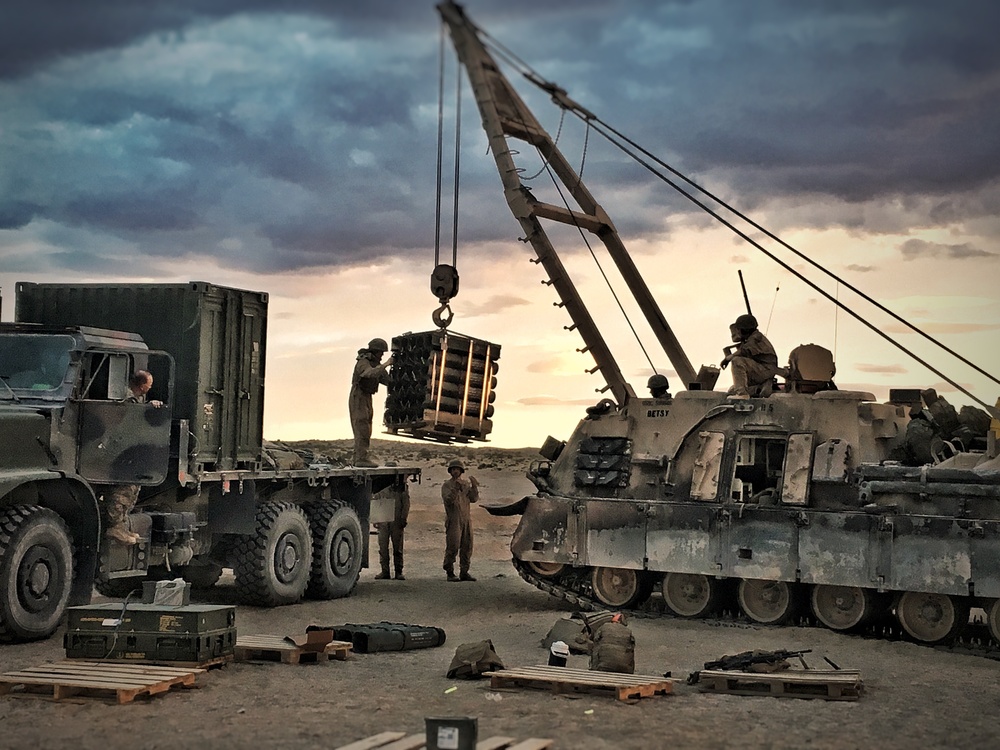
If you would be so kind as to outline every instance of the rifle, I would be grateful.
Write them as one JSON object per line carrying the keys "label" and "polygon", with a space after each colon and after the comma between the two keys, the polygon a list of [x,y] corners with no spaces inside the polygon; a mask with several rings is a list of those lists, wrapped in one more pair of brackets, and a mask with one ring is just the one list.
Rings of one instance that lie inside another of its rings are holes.
{"label": "rifle", "polygon": [[[796,651],[790,651],[782,649],[773,651],[748,651],[733,655],[726,655],[715,661],[705,662],[704,669],[709,670],[762,672],[773,672],[788,669],[787,659],[795,657],[799,659],[804,669],[809,668],[802,656],[807,653],[811,653],[811,649]],[[689,675],[687,683],[692,685],[698,683],[700,679],[700,671],[695,671]]]}

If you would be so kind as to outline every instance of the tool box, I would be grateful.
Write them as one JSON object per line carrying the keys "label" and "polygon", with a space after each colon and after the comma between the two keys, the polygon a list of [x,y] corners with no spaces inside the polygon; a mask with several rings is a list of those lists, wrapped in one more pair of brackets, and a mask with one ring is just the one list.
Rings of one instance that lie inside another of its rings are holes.
{"label": "tool box", "polygon": [[68,608],[68,622],[64,642],[67,658],[76,658],[199,663],[233,655],[236,642],[235,607],[223,605],[194,605],[172,606],[136,603],[132,604],[109,603],[88,605]]}

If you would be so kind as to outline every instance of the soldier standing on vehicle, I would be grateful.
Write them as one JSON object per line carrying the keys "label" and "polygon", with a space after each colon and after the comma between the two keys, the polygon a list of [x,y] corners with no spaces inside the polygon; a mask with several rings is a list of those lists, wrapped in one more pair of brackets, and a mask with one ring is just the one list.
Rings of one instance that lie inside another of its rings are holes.
{"label": "soldier standing on vehicle", "polygon": [[[102,494],[107,525],[106,537],[125,545],[133,545],[139,543],[140,537],[129,529],[127,517],[138,500],[140,484],[120,484],[104,487]],[[138,370],[129,379],[129,395],[122,401],[130,403],[145,403],[147,395],[153,384],[153,376],[145,370]],[[161,401],[153,400],[148,403],[157,408],[162,406]]]}
{"label": "soldier standing on vehicle", "polygon": [[388,367],[393,363],[393,356],[389,357],[385,362],[381,362],[383,355],[389,350],[385,339],[375,338],[370,341],[367,348],[359,350],[356,365],[353,372],[349,401],[349,411],[354,437],[354,466],[363,467],[373,467],[378,465],[369,458],[370,445],[374,413],[372,399],[380,384],[387,385],[389,381]]}
{"label": "soldier standing on vehicle", "polygon": [[[455,458],[448,465],[448,471],[451,477],[442,486],[442,497],[446,513],[446,548],[443,567],[447,575],[447,580],[452,582],[477,580],[469,573],[473,548],[473,535],[470,513],[470,504],[478,502],[479,496],[478,483],[475,477],[462,477],[465,471],[463,463]],[[454,570],[455,557],[459,558],[460,574],[456,576]]]}
{"label": "soldier standing on vehicle", "polygon": [[757,392],[761,386],[771,381],[778,372],[778,359],[774,348],[765,336],[758,329],[758,322],[753,315],[745,314],[739,316],[730,327],[731,336],[735,346],[726,347],[726,354],[720,365],[723,368],[732,363],[733,386],[729,391],[730,395],[737,398],[749,398],[752,391]]}
{"label": "soldier standing on vehicle", "polygon": [[394,516],[392,522],[375,523],[378,533],[378,538],[381,572],[375,575],[375,579],[380,580],[390,579],[390,561],[389,548],[391,542],[392,550],[392,558],[396,580],[405,580],[403,573],[403,566],[404,530],[407,524],[410,502],[406,488],[402,490],[394,490]]}

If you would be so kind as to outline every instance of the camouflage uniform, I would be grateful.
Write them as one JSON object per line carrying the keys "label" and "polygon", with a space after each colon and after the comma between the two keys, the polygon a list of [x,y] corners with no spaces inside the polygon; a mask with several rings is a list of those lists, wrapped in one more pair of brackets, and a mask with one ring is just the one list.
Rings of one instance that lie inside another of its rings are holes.
{"label": "camouflage uniform", "polygon": [[359,352],[352,378],[352,385],[349,397],[349,413],[354,436],[354,465],[370,464],[369,453],[374,413],[372,399],[380,384],[387,385],[389,381],[388,367],[389,363],[375,364],[372,352],[368,349],[363,349]]}
{"label": "camouflage uniform", "polygon": [[404,491],[396,493],[394,515],[393,521],[375,524],[378,531],[379,552],[381,572],[376,578],[383,579],[390,579],[390,571],[389,548],[391,542],[393,553],[392,555],[396,579],[404,581],[403,570],[403,548],[404,530],[407,522],[410,505],[409,495]]}
{"label": "camouflage uniform", "polygon": [[778,370],[778,359],[774,348],[765,336],[758,330],[754,330],[747,338],[740,342],[730,361],[732,367],[733,387],[729,390],[732,395],[750,396],[750,391],[774,378]]}
{"label": "camouflage uniform", "polygon": [[[133,544],[139,539],[129,528],[128,517],[138,500],[141,485],[135,484],[100,485],[97,489],[102,498],[106,525],[106,536],[110,538],[125,544]],[[128,403],[146,403],[146,394],[137,394],[133,392],[122,401]]]}
{"label": "camouflage uniform", "polygon": [[478,484],[474,477],[467,478],[461,477],[448,479],[442,486],[442,497],[446,513],[446,548],[443,567],[450,580],[455,580],[454,565],[457,556],[460,567],[460,579],[473,580],[469,573],[473,548],[473,534],[470,513],[470,504],[478,501],[479,497]]}

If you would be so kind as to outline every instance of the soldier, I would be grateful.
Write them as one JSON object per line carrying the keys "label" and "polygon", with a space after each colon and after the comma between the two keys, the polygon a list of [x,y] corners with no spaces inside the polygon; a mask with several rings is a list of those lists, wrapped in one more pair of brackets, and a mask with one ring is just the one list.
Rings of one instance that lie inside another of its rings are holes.
{"label": "soldier", "polygon": [[[139,484],[119,484],[104,488],[103,497],[107,526],[106,537],[123,544],[131,546],[138,543],[140,537],[129,529],[127,517],[138,500],[140,488]],[[153,377],[148,371],[138,370],[129,379],[129,395],[122,401],[130,403],[145,403],[147,395],[153,384]],[[150,404],[158,409],[163,403],[153,399]]]}
{"label": "soldier", "polygon": [[370,341],[367,348],[359,350],[356,365],[353,372],[349,401],[349,411],[354,437],[354,465],[360,467],[373,467],[378,465],[369,459],[369,453],[374,413],[372,399],[380,384],[387,385],[390,379],[387,369],[393,362],[393,356],[389,357],[385,362],[381,362],[383,355],[389,350],[385,339],[375,338]]}
{"label": "soldier", "polygon": [[732,397],[745,399],[750,397],[751,391],[758,393],[761,386],[771,382],[778,372],[778,359],[774,348],[765,336],[758,329],[758,322],[753,315],[745,314],[739,316],[730,327],[731,336],[735,346],[726,347],[726,354],[720,365],[723,369],[732,362],[733,387],[728,391]]}
{"label": "soldier", "polygon": [[[447,580],[452,582],[476,580],[469,572],[473,547],[473,534],[470,515],[470,503],[476,503],[479,498],[478,483],[475,477],[464,478],[464,465],[460,460],[454,459],[447,465],[451,478],[442,484],[442,496],[446,513],[446,548],[443,567],[447,575]],[[455,576],[454,567],[456,556],[459,560],[460,568],[460,576]]]}
{"label": "soldier", "polygon": [[652,398],[657,399],[671,399],[671,395],[669,392],[669,382],[665,375],[657,373],[649,377],[647,384]]}
{"label": "soldier", "polygon": [[381,572],[374,577],[378,580],[390,579],[390,564],[389,547],[391,542],[393,553],[392,555],[396,580],[405,580],[403,573],[403,556],[404,530],[407,524],[410,502],[408,494],[405,489],[393,491],[394,499],[394,517],[392,521],[374,524],[378,531],[378,538]]}

